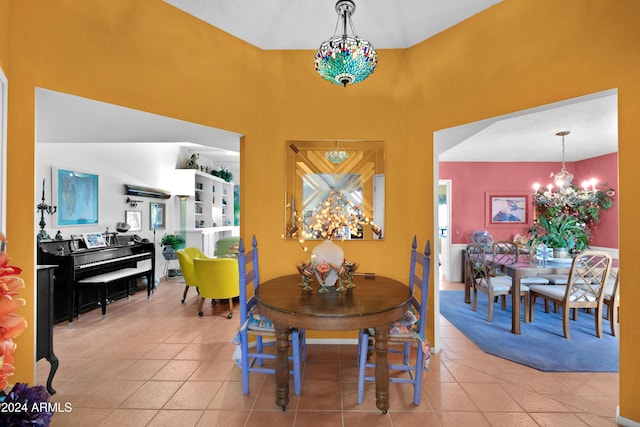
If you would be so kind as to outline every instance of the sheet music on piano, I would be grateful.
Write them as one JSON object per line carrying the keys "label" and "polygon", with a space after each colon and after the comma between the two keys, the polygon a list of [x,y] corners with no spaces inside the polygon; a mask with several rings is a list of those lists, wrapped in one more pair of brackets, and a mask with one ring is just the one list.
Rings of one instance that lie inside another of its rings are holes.
{"label": "sheet music on piano", "polygon": [[108,245],[102,233],[96,232],[98,233],[85,233],[82,235],[86,246],[89,249],[100,247],[104,247]]}

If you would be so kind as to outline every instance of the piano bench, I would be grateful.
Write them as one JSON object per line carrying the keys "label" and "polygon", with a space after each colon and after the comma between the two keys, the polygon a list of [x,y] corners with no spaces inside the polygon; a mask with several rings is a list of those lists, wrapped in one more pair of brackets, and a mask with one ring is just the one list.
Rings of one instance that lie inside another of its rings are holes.
{"label": "piano bench", "polygon": [[80,317],[81,287],[97,287],[99,294],[99,302],[101,306],[102,314],[103,319],[106,316],[107,296],[108,285],[119,280],[130,279],[141,276],[149,272],[151,268],[124,268],[122,269],[85,278],[77,281],[75,285],[79,287],[76,293],[76,302],[77,316]]}

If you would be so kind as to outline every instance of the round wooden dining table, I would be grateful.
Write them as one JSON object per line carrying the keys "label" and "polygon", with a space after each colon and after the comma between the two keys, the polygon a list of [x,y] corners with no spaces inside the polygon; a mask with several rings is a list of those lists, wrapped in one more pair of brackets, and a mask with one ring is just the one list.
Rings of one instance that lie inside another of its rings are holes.
{"label": "round wooden dining table", "polygon": [[259,285],[255,296],[261,313],[273,321],[276,332],[277,363],[276,368],[276,405],[285,410],[289,400],[289,364],[288,360],[289,332],[290,327],[318,330],[342,331],[375,328],[376,377],[376,407],[385,413],[389,410],[389,374],[387,356],[389,323],[401,318],[408,308],[411,296],[408,286],[394,279],[378,276],[371,279],[356,275],[356,287],[343,292],[338,292],[335,287],[330,287],[328,293],[317,293],[317,283],[312,291],[304,291],[300,286],[301,279],[298,274],[274,278]]}

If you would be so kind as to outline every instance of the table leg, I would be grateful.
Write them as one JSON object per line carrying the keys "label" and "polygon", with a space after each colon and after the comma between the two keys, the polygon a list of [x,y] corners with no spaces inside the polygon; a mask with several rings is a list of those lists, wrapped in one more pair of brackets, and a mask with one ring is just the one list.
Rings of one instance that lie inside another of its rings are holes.
{"label": "table leg", "polygon": [[470,293],[471,295],[471,290],[470,283],[469,279],[465,279],[464,284],[464,301],[466,304],[470,304],[471,302]]}
{"label": "table leg", "polygon": [[376,364],[375,370],[376,386],[376,407],[386,414],[389,408],[389,374],[387,354],[388,354],[388,332],[389,326],[388,325],[379,326],[375,328],[376,333],[375,338]]}
{"label": "table leg", "polygon": [[516,269],[512,277],[512,332],[515,334],[521,334],[520,325],[520,319],[521,313],[520,306],[521,302],[520,283],[520,272]]}
{"label": "table leg", "polygon": [[289,337],[289,328],[285,325],[280,324],[276,322],[275,325],[277,358],[276,365],[276,405],[281,407],[284,412],[289,401],[289,364],[288,359]]}

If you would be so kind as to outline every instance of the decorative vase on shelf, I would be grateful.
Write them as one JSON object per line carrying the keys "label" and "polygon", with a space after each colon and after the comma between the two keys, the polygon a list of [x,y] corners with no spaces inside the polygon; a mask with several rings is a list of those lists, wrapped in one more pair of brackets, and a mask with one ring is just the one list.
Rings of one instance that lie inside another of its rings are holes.
{"label": "decorative vase on shelf", "polygon": [[344,252],[342,248],[330,240],[325,240],[315,248],[312,250],[313,258],[312,258],[314,265],[318,266],[324,263],[329,264],[331,268],[328,274],[321,276],[316,270],[316,276],[320,283],[327,287],[334,286],[336,281],[338,278],[338,272],[344,260]]}

